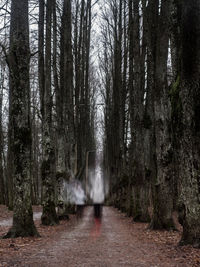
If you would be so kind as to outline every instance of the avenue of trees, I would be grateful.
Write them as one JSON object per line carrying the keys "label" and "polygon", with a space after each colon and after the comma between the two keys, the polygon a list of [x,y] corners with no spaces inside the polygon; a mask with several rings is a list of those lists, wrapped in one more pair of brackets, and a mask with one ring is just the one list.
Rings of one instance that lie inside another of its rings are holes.
{"label": "avenue of trees", "polygon": [[136,221],[149,222],[150,229],[164,229],[171,230],[175,229],[173,217],[174,211],[178,212],[179,220],[183,227],[183,232],[180,244],[190,244],[200,247],[200,153],[199,147],[200,129],[200,71],[199,67],[200,61],[200,2],[196,0],[187,1],[171,0],[111,0],[106,2],[102,9],[101,28],[102,50],[100,54],[100,67],[105,105],[104,163],[107,174],[110,179],[110,194],[109,199],[112,204],[124,211]]}
{"label": "avenue of trees", "polygon": [[[14,211],[12,227],[6,237],[29,236],[39,236],[33,221],[32,204],[43,204],[42,222],[45,226],[59,223],[56,206],[59,206],[59,195],[63,182],[75,178],[84,181],[88,152],[97,149],[96,138],[97,112],[98,100],[102,101],[104,119],[103,126],[103,148],[105,175],[109,180],[110,188],[107,202],[125,212],[136,221],[148,222],[150,229],[176,230],[173,217],[176,212],[183,227],[183,232],[180,244],[190,244],[200,248],[200,84],[200,2],[196,0],[73,0],[3,0],[0,7],[0,191],[0,203],[5,204]],[[94,30],[93,23],[97,16],[99,25],[96,51],[91,45]],[[68,213],[71,207],[67,204],[63,209],[63,213]],[[91,56],[92,48],[97,53],[96,57]],[[100,7],[97,13],[96,4]]]}
{"label": "avenue of trees", "polygon": [[[94,108],[96,91],[95,87],[94,74],[90,65],[90,40],[92,19],[91,15],[92,5],[91,0],[72,1],[68,0],[61,1],[49,0],[30,1],[26,0],[7,0],[1,3],[2,24],[1,33],[1,111],[5,111],[4,118],[1,113],[1,139],[0,164],[1,168],[0,181],[0,188],[1,204],[5,204],[14,211],[12,227],[6,237],[29,236],[38,235],[33,221],[32,204],[43,204],[42,223],[46,225],[53,225],[59,222],[55,207],[59,205],[59,194],[63,181],[68,181],[75,178],[84,179],[86,151],[95,149],[95,130],[94,126],[95,112]],[[64,207],[63,212],[68,212],[68,207]]]}

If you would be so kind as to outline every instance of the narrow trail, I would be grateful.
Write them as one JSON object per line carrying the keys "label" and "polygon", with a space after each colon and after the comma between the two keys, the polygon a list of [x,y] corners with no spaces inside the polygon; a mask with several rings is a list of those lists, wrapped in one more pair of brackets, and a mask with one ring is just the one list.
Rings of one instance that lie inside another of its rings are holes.
{"label": "narrow trail", "polygon": [[25,267],[29,266],[52,267],[58,266],[59,267],[116,267],[124,266],[141,267],[191,267],[191,265],[184,263],[184,259],[169,257],[169,253],[166,252],[166,247],[160,246],[154,242],[152,242],[138,231],[138,224],[133,224],[130,219],[125,217],[115,209],[108,207],[103,207],[103,215],[101,221],[93,218],[93,207],[87,207],[82,218],[71,226],[65,231],[59,232],[57,236],[49,243],[45,244],[39,251],[30,251],[23,256],[23,262],[20,262],[20,258],[16,254],[15,263],[8,265],[9,267],[14,266],[21,266]]}

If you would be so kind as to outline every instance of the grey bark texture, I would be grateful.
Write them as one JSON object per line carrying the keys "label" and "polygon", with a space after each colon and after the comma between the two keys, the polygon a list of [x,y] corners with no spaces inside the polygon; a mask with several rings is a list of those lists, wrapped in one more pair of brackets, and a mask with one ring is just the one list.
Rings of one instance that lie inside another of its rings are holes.
{"label": "grey bark texture", "polygon": [[3,83],[4,79],[3,76],[3,69],[1,65],[1,71],[0,78],[1,76],[0,91],[0,202],[1,204],[5,204],[6,200],[6,191],[4,175],[3,162],[3,137],[2,120],[2,114],[3,96]]}
{"label": "grey bark texture", "polygon": [[41,169],[43,188],[43,211],[41,221],[42,219],[42,224],[47,225],[53,225],[59,223],[55,208],[55,147],[55,143],[53,137],[52,107],[53,107],[51,87],[51,36],[52,24],[53,4],[53,0],[48,0],[46,7],[46,36],[45,59],[45,72],[44,95],[44,104],[43,111],[44,109],[43,120],[43,126],[42,128],[43,132],[42,136],[43,154]]}
{"label": "grey bark texture", "polygon": [[24,0],[20,1],[16,0],[12,0],[11,9],[10,41],[9,61],[10,77],[10,88],[12,96],[10,104],[10,126],[12,129],[13,138],[11,141],[10,148],[12,152],[14,162],[13,183],[14,188],[13,217],[13,225],[5,237],[34,236],[39,236],[33,221],[33,216],[31,198],[31,179],[30,175],[31,147],[30,108],[30,97],[29,74],[29,62],[30,58],[29,43],[28,8],[28,0]]}
{"label": "grey bark texture", "polygon": [[172,6],[171,1],[166,1],[161,4],[160,14],[158,21],[155,66],[154,96],[154,122],[156,163],[156,177],[153,178],[152,197],[153,195],[153,217],[151,223],[151,228],[156,229],[174,229],[174,223],[172,218],[172,214],[174,205],[173,198],[173,152],[170,132],[171,116],[171,108],[169,98],[169,88],[167,82],[167,62],[168,56],[169,36],[170,14]]}
{"label": "grey bark texture", "polygon": [[181,38],[182,42],[181,69],[180,95],[182,114],[182,132],[180,144],[180,159],[181,165],[179,169],[180,173],[179,183],[180,189],[179,209],[180,219],[183,225],[183,232],[181,244],[190,244],[196,247],[200,247],[200,226],[199,222],[200,218],[200,207],[199,203],[200,197],[200,159],[199,148],[200,142],[199,138],[200,126],[200,122],[199,118],[200,114],[200,85],[199,85],[200,69],[200,2],[196,0],[189,1],[182,1],[181,12]]}
{"label": "grey bark texture", "polygon": [[130,93],[130,119],[131,135],[130,160],[130,174],[132,179],[131,183],[133,187],[133,216],[134,220],[141,221],[149,221],[148,207],[148,203],[149,195],[148,197],[149,186],[148,182],[145,178],[144,158],[143,153],[145,153],[144,148],[144,129],[143,125],[144,109],[144,83],[142,83],[142,69],[143,67],[141,63],[143,63],[142,59],[143,55],[140,51],[141,50],[140,39],[140,30],[139,7],[139,0],[134,0],[132,3],[133,7],[129,6],[133,10],[132,17],[132,21],[130,27],[130,31],[133,31],[132,35],[130,35],[130,51],[133,50],[132,54],[133,58],[132,61],[133,75],[130,81],[133,84]]}

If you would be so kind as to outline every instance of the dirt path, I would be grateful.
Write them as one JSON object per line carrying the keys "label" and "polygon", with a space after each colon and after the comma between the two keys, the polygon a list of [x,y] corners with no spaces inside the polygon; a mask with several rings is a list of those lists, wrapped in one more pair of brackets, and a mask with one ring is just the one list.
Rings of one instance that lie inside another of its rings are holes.
{"label": "dirt path", "polygon": [[[190,267],[199,265],[192,265],[189,261],[189,255],[180,248],[176,247],[172,234],[167,233],[159,239],[160,233],[152,232],[145,229],[144,224],[135,224],[128,218],[113,208],[104,207],[103,212],[102,221],[93,218],[93,208],[88,206],[85,210],[83,218],[76,222],[74,221],[69,225],[63,225],[46,243],[41,239],[32,244],[28,243],[29,247],[18,247],[12,259],[3,263],[3,258],[0,266],[19,267],[31,266],[50,267],[77,267],[118,267],[122,266],[143,267]],[[161,242],[163,237],[167,242]]]}

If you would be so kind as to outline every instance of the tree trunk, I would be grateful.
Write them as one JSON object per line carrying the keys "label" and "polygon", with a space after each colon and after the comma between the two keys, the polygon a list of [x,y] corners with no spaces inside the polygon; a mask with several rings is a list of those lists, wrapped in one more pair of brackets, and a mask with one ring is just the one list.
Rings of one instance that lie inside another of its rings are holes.
{"label": "tree trunk", "polygon": [[10,42],[9,64],[10,72],[10,89],[12,92],[12,98],[10,104],[11,114],[10,121],[13,132],[13,138],[11,141],[11,149],[13,154],[14,164],[14,173],[13,177],[14,185],[14,204],[13,225],[5,237],[34,236],[38,236],[38,234],[33,221],[33,216],[31,200],[31,188],[30,165],[31,136],[30,119],[30,97],[29,74],[29,62],[30,58],[29,43],[28,11],[28,0],[12,0],[11,11]]}
{"label": "tree trunk", "polygon": [[157,174],[153,181],[153,195],[153,217],[151,223],[151,228],[156,229],[165,229],[169,230],[175,228],[172,216],[174,203],[173,198],[173,153],[170,133],[171,117],[171,110],[169,98],[169,88],[167,82],[167,64],[169,44],[169,27],[171,7],[171,1],[167,1],[161,3],[161,10],[158,23],[157,37],[156,56],[155,74],[154,91],[154,117],[155,137],[156,159]]}
{"label": "tree trunk", "polygon": [[53,4],[53,0],[48,0],[46,8],[46,39],[45,62],[45,75],[44,98],[44,105],[43,128],[43,156],[41,169],[43,186],[43,212],[41,220],[42,220],[42,224],[47,225],[53,225],[59,223],[55,208],[55,152],[53,136],[52,119],[52,109],[53,105],[52,101],[51,84],[51,40],[52,18]]}
{"label": "tree trunk", "polygon": [[180,244],[187,245],[185,244],[190,244],[196,247],[200,247],[200,207],[199,203],[200,195],[200,141],[199,137],[200,131],[200,122],[199,118],[200,114],[200,87],[199,83],[200,71],[200,4],[199,0],[184,1],[182,3],[181,35],[182,45],[181,78],[180,89],[180,95],[182,115],[182,120],[180,140],[181,145],[180,152],[180,159],[181,164],[180,168],[180,201],[179,205],[180,211],[180,216],[183,226],[183,232]]}
{"label": "tree trunk", "polygon": [[1,66],[1,76],[0,93],[0,204],[5,204],[6,195],[5,194],[5,183],[4,178],[3,161],[3,139],[2,122],[2,112],[3,98],[3,94],[4,78],[3,74],[4,75],[3,71],[5,71],[5,67]]}
{"label": "tree trunk", "polygon": [[[14,137],[13,136],[13,131],[11,118],[12,116],[11,112],[12,94],[12,90],[9,90],[9,110],[8,135],[8,147],[7,158],[7,162],[6,171],[7,169],[6,176],[6,180],[8,195],[7,204],[9,209],[12,210],[13,208],[13,178],[14,170],[13,161],[14,161],[13,157],[13,153],[11,148],[11,144]],[[10,87],[11,87],[10,83],[9,86]],[[11,79],[10,77],[9,79]]]}
{"label": "tree trunk", "polygon": [[[75,149],[75,138],[74,115],[73,90],[73,64],[72,47],[71,34],[72,36],[71,27],[72,29],[71,20],[71,1],[67,0],[64,0],[63,6],[63,10],[61,24],[61,30],[60,51],[61,55],[60,60],[60,89],[56,91],[57,97],[57,104],[56,102],[57,110],[58,125],[57,142],[57,160],[56,173],[58,184],[59,199],[62,203],[61,189],[63,182],[72,178],[73,178],[75,169],[76,162]],[[70,212],[70,203],[66,204],[63,204],[63,209],[65,216],[67,212]],[[61,208],[59,211],[61,217]]]}
{"label": "tree trunk", "polygon": [[[146,8],[145,13],[146,14],[144,22],[145,22],[146,39],[147,45],[147,49],[146,56],[147,60],[146,64],[147,72],[145,95],[143,123],[144,131],[144,162],[145,180],[150,184],[151,194],[149,197],[150,199],[150,203],[152,206],[152,192],[154,188],[153,182],[156,176],[157,169],[156,162],[155,140],[154,117],[154,79],[155,75],[156,53],[157,27],[158,19],[158,0],[154,1],[151,1]],[[145,3],[143,3],[143,11],[144,7]]]}
{"label": "tree trunk", "polygon": [[179,192],[180,192],[178,184],[179,184],[179,177],[180,157],[179,152],[180,154],[180,139],[179,135],[180,135],[182,115],[181,116],[180,92],[180,85],[181,63],[181,35],[180,30],[181,10],[180,6],[182,2],[174,0],[172,1],[171,24],[171,36],[170,43],[171,47],[172,69],[172,82],[170,86],[170,92],[171,114],[171,132],[172,138],[173,160],[173,173],[174,171],[173,177],[174,199],[174,209],[178,211],[178,204]]}
{"label": "tree trunk", "polygon": [[[45,5],[45,1],[43,0],[39,0],[39,14],[38,33],[38,80],[39,86],[40,102],[41,122],[41,132],[42,136],[41,137],[43,143],[43,136],[44,132],[43,128],[44,116],[44,103],[45,81],[44,62],[44,23]],[[41,203],[43,199],[43,191],[42,186],[43,188],[43,184],[41,182]],[[42,147],[42,159],[43,157],[43,145]]]}
{"label": "tree trunk", "polygon": [[112,168],[113,176],[116,178],[120,176],[121,164],[121,133],[120,129],[121,121],[121,98],[120,98],[122,82],[122,1],[120,0],[119,3],[114,3],[113,11],[114,27],[114,50],[113,61],[114,59],[113,68],[113,89],[112,94],[113,92],[112,101],[112,126],[114,130],[115,128],[115,132],[113,132],[112,145]]}
{"label": "tree trunk", "polygon": [[84,124],[85,130],[85,141],[86,151],[89,151],[90,149],[91,141],[91,137],[90,118],[90,98],[89,100],[90,94],[90,85],[89,81],[90,73],[90,51],[91,31],[91,21],[92,17],[91,10],[91,0],[87,0],[87,5],[86,20],[86,24],[85,28],[86,32],[85,49],[85,74],[85,112],[84,110],[85,116],[84,120],[85,122],[85,126]]}
{"label": "tree trunk", "polygon": [[131,110],[131,153],[130,166],[131,170],[132,184],[134,188],[133,203],[133,218],[138,221],[149,221],[148,206],[148,184],[146,180],[145,181],[144,159],[143,155],[144,151],[144,146],[143,148],[144,140],[143,118],[144,114],[144,84],[141,83],[142,66],[141,64],[142,62],[140,52],[141,48],[140,43],[140,30],[139,7],[139,0],[133,0],[133,26],[131,30],[133,31],[133,36],[134,44],[133,48],[130,45],[130,49],[133,49],[134,67],[132,84],[134,84],[133,92],[130,92],[131,98],[130,106]]}
{"label": "tree trunk", "polygon": [[128,66],[128,30],[126,26],[127,22],[127,15],[126,17],[127,8],[128,4],[124,0],[123,9],[124,9],[123,14],[123,39],[124,37],[123,44],[123,78],[121,94],[121,123],[120,128],[121,134],[120,132],[121,139],[122,145],[121,143],[122,151],[122,159],[123,161],[122,166],[126,173],[127,169],[126,171],[127,166],[126,165],[127,161],[127,157],[126,153],[127,149],[126,130],[127,110],[126,112],[126,108],[128,88],[127,78]]}

